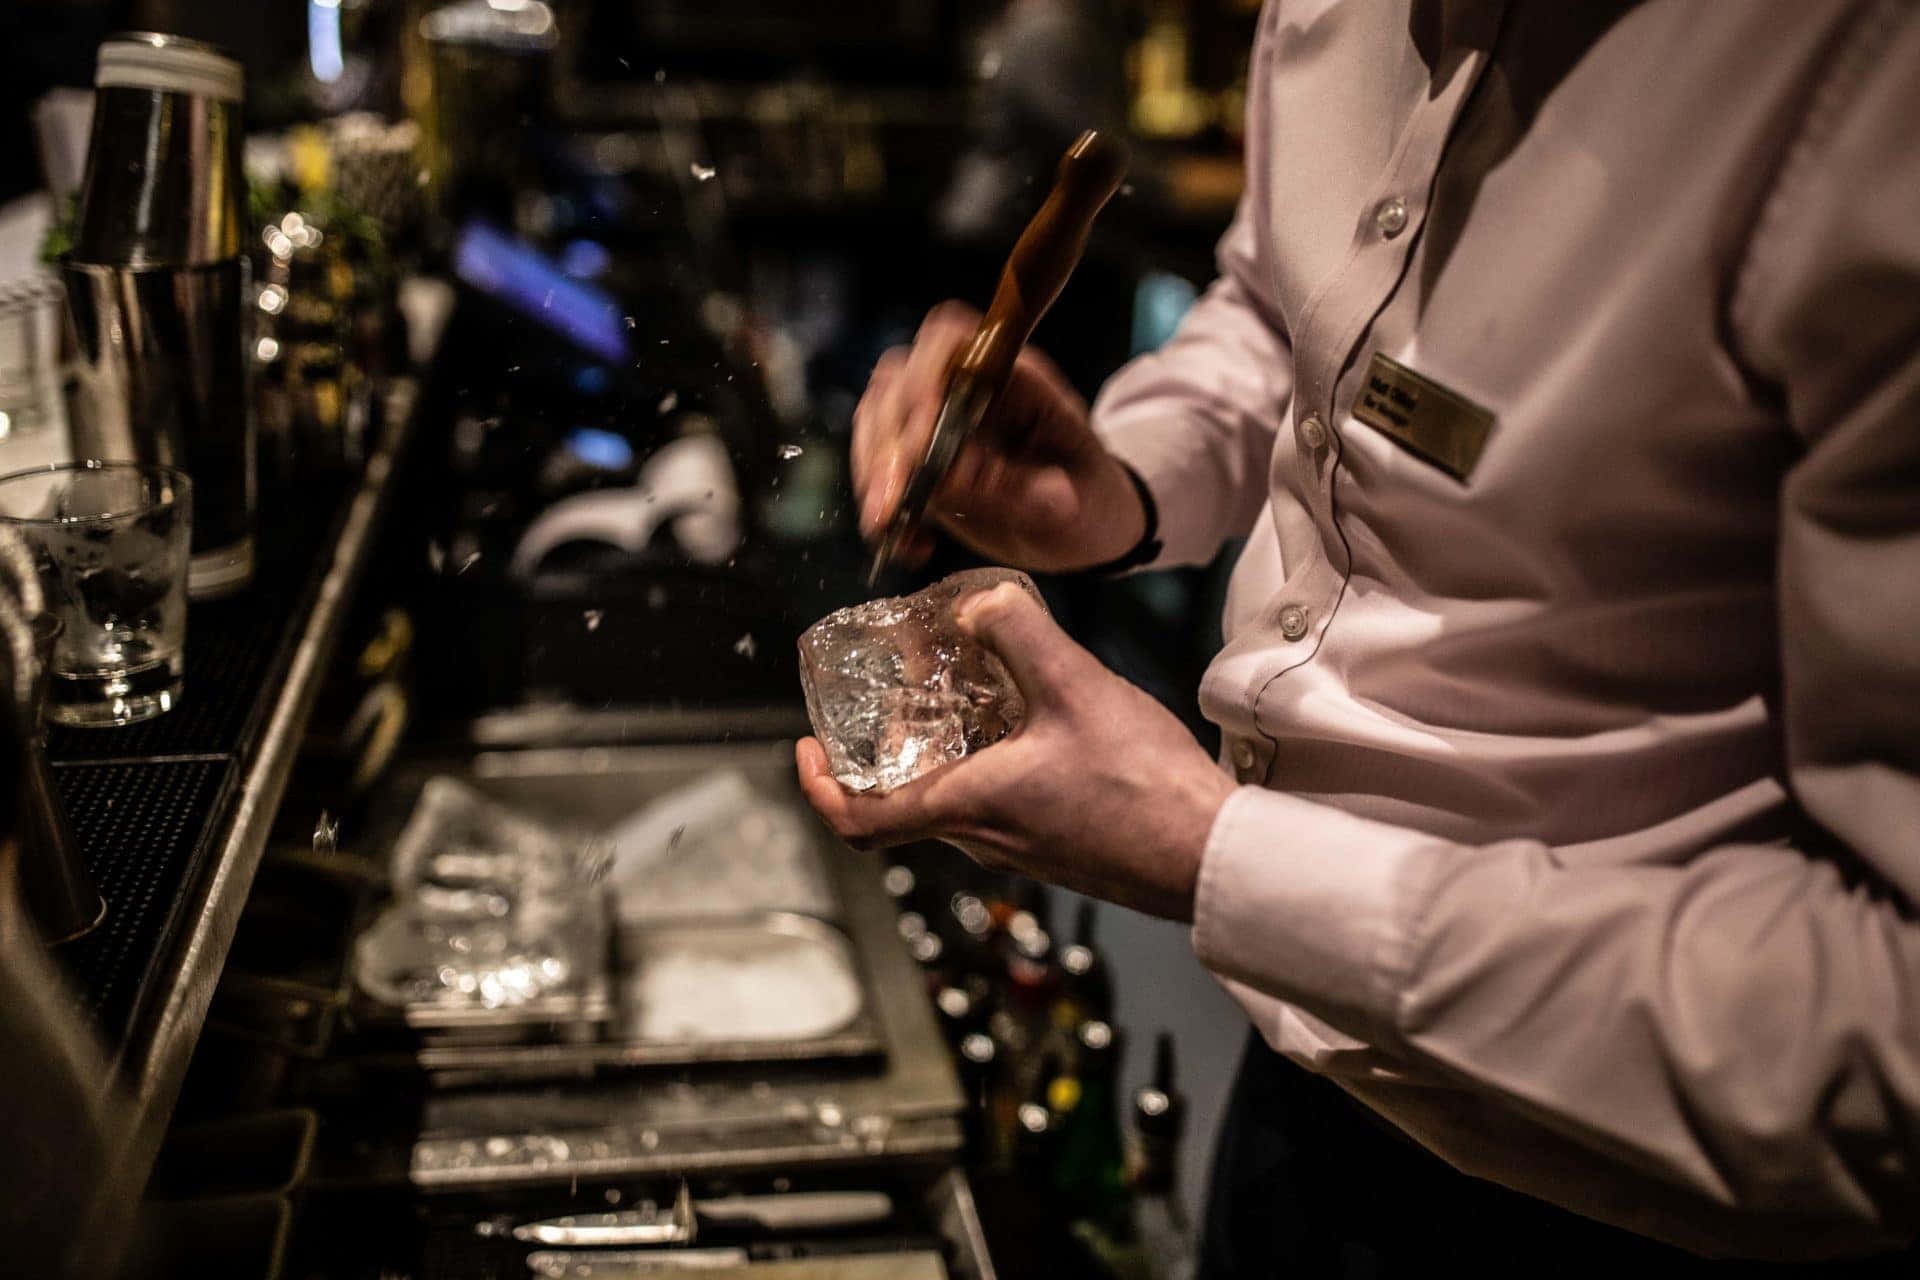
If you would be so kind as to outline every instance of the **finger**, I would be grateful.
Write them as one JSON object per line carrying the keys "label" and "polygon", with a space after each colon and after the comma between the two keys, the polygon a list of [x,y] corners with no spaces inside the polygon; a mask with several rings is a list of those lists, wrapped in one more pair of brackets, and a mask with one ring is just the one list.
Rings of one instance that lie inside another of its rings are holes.
{"label": "finger", "polygon": [[1058,701],[1079,673],[1083,659],[1092,659],[1063,631],[1036,597],[1016,583],[1004,582],[989,590],[964,597],[955,603],[954,612],[956,623],[1000,658],[1029,702]]}
{"label": "finger", "polygon": [[903,393],[906,404],[898,434],[878,451],[870,481],[868,499],[863,503],[861,525],[863,534],[870,538],[877,537],[894,518],[916,467],[925,455],[939,405],[938,397],[921,395],[917,389],[910,388]]}
{"label": "finger", "polygon": [[849,459],[856,496],[863,494],[871,471],[871,461],[878,441],[885,432],[884,410],[891,394],[890,389],[897,380],[906,362],[905,348],[893,348],[884,353],[877,362],[852,416],[853,433]]}
{"label": "finger", "polygon": [[959,300],[948,299],[930,308],[916,334],[915,345],[946,346],[950,356],[951,348],[971,335],[979,327],[981,312]]}
{"label": "finger", "polygon": [[993,461],[991,453],[975,438],[964,442],[934,495],[934,506],[944,511],[963,511],[975,506],[989,492],[986,483]]}
{"label": "finger", "polygon": [[883,795],[851,793],[832,776],[823,745],[810,736],[796,743],[796,763],[801,789],[812,807],[840,839],[856,848],[865,849],[895,845],[936,836],[942,827],[942,810],[936,802],[937,794],[921,779]]}
{"label": "finger", "polygon": [[859,490],[860,533],[870,540],[878,538],[893,518],[914,469],[924,455],[945,390],[948,371],[959,346],[969,339],[979,320],[978,313],[958,302],[945,302],[930,310],[901,362],[889,364],[889,376],[867,414]]}

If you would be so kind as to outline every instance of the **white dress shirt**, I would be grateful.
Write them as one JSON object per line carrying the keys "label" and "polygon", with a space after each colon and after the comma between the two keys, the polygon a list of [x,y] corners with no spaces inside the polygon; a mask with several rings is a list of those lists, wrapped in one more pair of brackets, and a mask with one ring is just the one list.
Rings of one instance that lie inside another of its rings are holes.
{"label": "white dress shirt", "polygon": [[[1167,563],[1205,562],[1229,536],[1247,535],[1201,700],[1241,786],[1217,817],[1200,871],[1193,944],[1278,1050],[1340,1084],[1460,1169],[1705,1253],[1792,1258],[1885,1250],[1920,1230],[1920,772],[1920,7],[1909,0],[1670,0],[1584,4],[1275,0],[1263,14],[1250,72],[1247,193],[1219,252],[1220,275],[1168,346],[1117,374],[1094,406],[1097,429],[1156,494]],[[1355,415],[1380,355],[1492,416],[1482,453],[1458,476]]]}

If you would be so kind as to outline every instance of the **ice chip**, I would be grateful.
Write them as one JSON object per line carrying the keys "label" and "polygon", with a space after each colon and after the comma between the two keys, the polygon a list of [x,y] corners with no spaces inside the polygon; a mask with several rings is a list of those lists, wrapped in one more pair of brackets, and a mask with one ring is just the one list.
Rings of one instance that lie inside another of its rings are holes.
{"label": "ice chip", "polygon": [[1025,715],[1024,700],[1001,660],[958,628],[951,611],[956,598],[1012,581],[1039,601],[1039,593],[1027,575],[1006,569],[978,569],[952,575],[911,596],[881,599],[839,610],[816,623],[799,638],[800,672],[812,726],[825,748],[833,775],[849,790],[885,792],[1000,740],[1019,726]]}

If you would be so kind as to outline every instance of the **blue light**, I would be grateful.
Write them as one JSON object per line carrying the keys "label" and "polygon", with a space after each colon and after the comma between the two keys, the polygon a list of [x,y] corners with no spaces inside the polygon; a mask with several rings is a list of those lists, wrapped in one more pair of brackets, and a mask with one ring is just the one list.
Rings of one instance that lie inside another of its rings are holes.
{"label": "blue light", "polygon": [[1132,323],[1131,348],[1134,355],[1156,350],[1172,337],[1197,296],[1195,286],[1186,279],[1170,273],[1154,271],[1143,276],[1135,291]]}
{"label": "blue light", "polygon": [[559,261],[560,268],[568,275],[580,280],[594,280],[605,274],[611,268],[612,260],[610,252],[602,245],[590,240],[580,239],[569,242],[562,250]]}
{"label": "blue light", "polygon": [[339,80],[344,70],[344,61],[340,22],[340,0],[310,0],[308,7],[308,26],[310,67],[317,80],[330,84]]}
{"label": "blue light", "polygon": [[526,243],[511,238],[477,221],[466,225],[455,244],[453,259],[454,273],[468,285],[502,301],[610,363],[622,364],[630,359],[622,312],[613,296],[573,278]]}
{"label": "blue light", "polygon": [[580,461],[590,466],[609,471],[624,471],[634,464],[634,451],[630,442],[618,434],[594,428],[577,428],[565,438],[565,447]]}
{"label": "blue light", "polygon": [[575,369],[572,380],[575,391],[584,396],[597,396],[604,393],[609,388],[611,380],[607,370],[600,365],[581,365]]}

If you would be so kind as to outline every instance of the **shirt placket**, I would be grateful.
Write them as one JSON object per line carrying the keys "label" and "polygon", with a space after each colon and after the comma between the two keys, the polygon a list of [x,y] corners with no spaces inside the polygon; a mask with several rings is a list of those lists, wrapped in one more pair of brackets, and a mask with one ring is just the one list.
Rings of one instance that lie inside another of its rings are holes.
{"label": "shirt placket", "polygon": [[[1295,335],[1296,381],[1289,418],[1295,460],[1276,449],[1271,480],[1277,492],[1286,484],[1281,469],[1303,465],[1311,479],[1304,489],[1320,535],[1320,553],[1294,571],[1269,605],[1265,624],[1276,651],[1276,668],[1253,695],[1253,722],[1259,726],[1261,700],[1277,679],[1305,665],[1315,654],[1338,607],[1352,565],[1338,526],[1333,487],[1341,456],[1343,419],[1336,411],[1342,377],[1373,320],[1389,302],[1404,275],[1410,252],[1426,219],[1435,176],[1450,132],[1485,68],[1503,6],[1487,10],[1488,35],[1469,52],[1443,92],[1419,104],[1402,132],[1402,144],[1378,191],[1361,211],[1356,249],[1309,309],[1307,322]],[[1265,782],[1275,756],[1273,738],[1262,730],[1223,743],[1224,761],[1242,783]]]}

